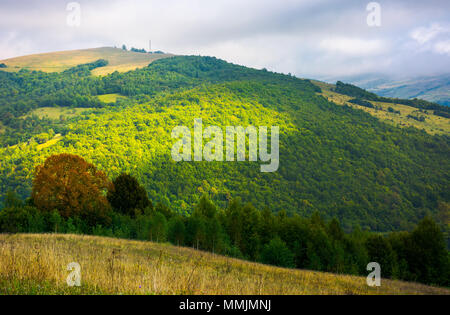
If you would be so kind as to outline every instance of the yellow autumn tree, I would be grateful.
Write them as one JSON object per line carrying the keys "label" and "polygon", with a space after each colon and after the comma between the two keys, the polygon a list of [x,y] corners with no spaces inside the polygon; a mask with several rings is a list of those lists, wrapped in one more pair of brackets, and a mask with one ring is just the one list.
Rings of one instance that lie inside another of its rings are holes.
{"label": "yellow autumn tree", "polygon": [[94,165],[87,162],[80,156],[69,154],[59,154],[50,156],[43,164],[36,167],[35,176],[33,183],[32,194],[32,199],[36,207],[40,210],[46,212],[57,210],[64,218],[73,217],[79,217],[85,220],[89,225],[95,225],[106,218],[105,213],[109,207],[106,197],[106,191],[111,184],[104,172],[98,170]]}

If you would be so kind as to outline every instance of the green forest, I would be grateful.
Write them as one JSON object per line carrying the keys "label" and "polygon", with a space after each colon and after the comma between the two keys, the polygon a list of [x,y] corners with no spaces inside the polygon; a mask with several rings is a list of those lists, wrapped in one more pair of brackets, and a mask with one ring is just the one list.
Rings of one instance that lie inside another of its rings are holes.
{"label": "green forest", "polygon": [[440,226],[429,217],[425,217],[411,232],[394,232],[382,235],[356,228],[350,233],[345,232],[336,218],[327,221],[316,211],[308,219],[297,215],[289,216],[283,209],[275,215],[268,206],[257,210],[251,203],[243,203],[240,198],[231,199],[226,208],[218,207],[204,194],[194,206],[192,213],[185,215],[162,203],[153,204],[144,188],[133,176],[123,173],[110,181],[107,175],[79,156],[68,154],[52,155],[36,168],[31,197],[25,203],[13,193],[8,193],[5,202],[5,207],[0,213],[0,233],[40,233],[44,232],[85,234],[160,242],[169,242],[178,246],[188,246],[201,250],[282,267],[306,269],[344,274],[365,275],[367,263],[375,261],[380,264],[383,278],[388,278],[422,282],[427,284],[450,286],[450,258]]}
{"label": "green forest", "polygon": [[[399,128],[384,123],[362,111],[345,106],[337,106],[318,94],[321,89],[309,81],[264,70],[257,70],[235,65],[212,57],[179,56],[155,61],[145,68],[123,73],[116,72],[102,77],[91,76],[90,70],[107,64],[106,59],[57,73],[22,70],[16,73],[0,72],[0,192],[3,204],[8,191],[15,192],[23,201],[30,196],[35,167],[55,153],[77,154],[107,173],[111,180],[123,172],[133,175],[143,185],[152,201],[169,206],[173,211],[185,215],[191,215],[203,194],[219,207],[225,209],[231,200],[238,198],[260,210],[268,206],[273,213],[285,212],[289,216],[298,215],[308,217],[317,212],[327,220],[337,217],[346,233],[358,227],[362,229],[381,232],[412,230],[419,221],[429,215],[444,229],[448,229],[448,221],[443,220],[449,212],[449,136],[434,136],[413,128]],[[205,125],[230,126],[280,126],[280,165],[277,173],[260,173],[259,162],[173,162],[170,156],[170,149],[175,140],[169,137],[174,126],[184,125],[192,129],[194,118],[202,118]],[[32,113],[39,108],[66,108],[79,111],[78,115],[62,115],[56,118],[40,117]],[[120,95],[114,102],[102,102],[101,95]],[[364,99],[357,93],[345,86],[343,92]]]}

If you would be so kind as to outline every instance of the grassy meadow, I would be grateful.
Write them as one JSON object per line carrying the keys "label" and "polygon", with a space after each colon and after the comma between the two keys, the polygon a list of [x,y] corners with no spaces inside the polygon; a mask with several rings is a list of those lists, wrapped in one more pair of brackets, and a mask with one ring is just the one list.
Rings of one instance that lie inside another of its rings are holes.
{"label": "grassy meadow", "polygon": [[93,62],[99,59],[105,59],[109,62],[108,66],[95,69],[92,71],[93,75],[105,75],[115,72],[113,71],[125,72],[139,68],[143,68],[155,60],[172,56],[168,54],[150,54],[127,51],[117,48],[103,47],[97,48],[37,54],[36,54],[1,60],[0,63],[4,63],[8,66],[3,71],[8,71],[15,72],[21,69],[38,70],[46,72],[60,72],[81,64]]}
{"label": "grassy meadow", "polygon": [[92,108],[80,108],[58,107],[40,107],[31,111],[27,114],[21,117],[24,118],[31,117],[34,115],[41,119],[45,118],[55,120],[60,120],[61,116],[66,118],[70,118],[78,116],[82,113],[91,109]]}
{"label": "grassy meadow", "polygon": [[112,93],[114,94],[110,94],[98,95],[98,99],[103,102],[106,103],[114,103],[118,100],[117,99],[123,98],[127,98],[126,97],[116,93]]}
{"label": "grassy meadow", "polygon": [[[450,119],[439,116],[433,114],[433,111],[421,112],[415,107],[399,104],[370,101],[373,105],[382,109],[370,108],[351,103],[348,101],[354,98],[352,97],[334,92],[334,85],[325,83],[324,82],[314,81],[314,83],[322,89],[322,93],[319,93],[328,100],[338,105],[347,105],[367,112],[383,121],[399,127],[414,127],[425,131],[430,134],[441,134],[450,135]],[[407,116],[410,115],[424,116],[426,121],[418,121]],[[397,113],[388,111],[389,107],[393,108]]]}
{"label": "grassy meadow", "polygon": [[[0,294],[185,294],[235,294],[239,295],[252,294],[260,295],[271,294],[281,295],[290,294],[439,294],[450,294],[450,290],[411,283],[383,279],[380,287],[367,287],[365,277],[351,276],[301,270],[279,268],[230,258],[183,247],[178,247],[167,244],[80,235],[36,234],[18,234],[10,235],[2,234],[0,238]],[[81,267],[81,287],[70,287],[65,283],[68,276],[67,265],[72,262],[78,262]]]}

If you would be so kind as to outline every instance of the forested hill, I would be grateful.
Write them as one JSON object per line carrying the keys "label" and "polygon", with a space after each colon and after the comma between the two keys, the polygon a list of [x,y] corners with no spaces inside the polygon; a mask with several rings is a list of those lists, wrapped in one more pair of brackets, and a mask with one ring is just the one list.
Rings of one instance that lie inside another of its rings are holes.
{"label": "forested hill", "polygon": [[[358,225],[380,231],[408,229],[426,214],[432,214],[438,221],[449,210],[449,170],[450,143],[447,135],[433,136],[414,128],[399,128],[385,123],[363,111],[346,106],[338,106],[324,98],[319,87],[308,80],[235,65],[211,57],[179,56],[154,61],[148,67],[124,73],[117,72],[101,77],[92,76],[89,67],[73,68],[60,73],[31,72],[24,70],[14,73],[0,72],[0,167],[0,190],[3,195],[11,189],[24,198],[29,197],[34,168],[52,154],[64,152],[80,155],[114,177],[123,172],[131,173],[143,183],[154,203],[160,201],[180,212],[189,212],[202,194],[208,194],[217,205],[225,207],[229,199],[238,197],[261,210],[267,207],[272,210],[305,215],[318,211],[326,217],[338,217],[346,229]],[[169,154],[172,146],[171,131],[175,126],[184,125],[192,129],[196,117],[202,117],[204,126],[280,126],[280,166],[276,173],[261,173],[257,162],[174,162]]]}

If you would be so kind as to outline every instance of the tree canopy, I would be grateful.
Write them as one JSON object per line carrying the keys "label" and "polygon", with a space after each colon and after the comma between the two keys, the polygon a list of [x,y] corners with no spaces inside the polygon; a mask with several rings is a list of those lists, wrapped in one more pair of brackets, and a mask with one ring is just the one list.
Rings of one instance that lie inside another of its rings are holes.
{"label": "tree canopy", "polygon": [[105,174],[97,169],[94,165],[87,162],[82,158],[78,156],[70,154],[51,155],[43,164],[36,167],[35,176],[31,197],[33,203],[39,210],[49,212],[56,210],[61,216],[66,218],[79,216],[89,220],[95,221],[105,216],[105,213],[109,206],[105,196],[106,191],[110,183]]}

